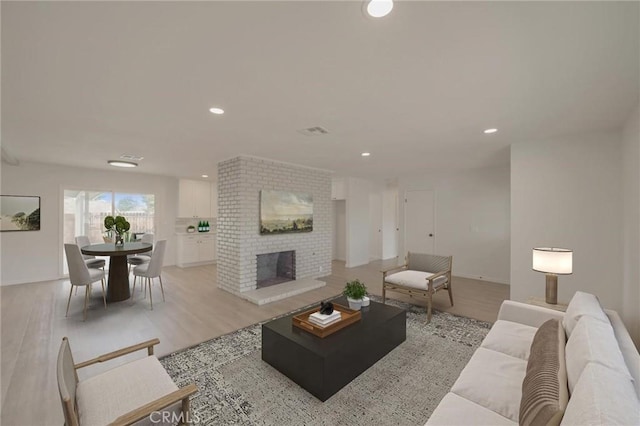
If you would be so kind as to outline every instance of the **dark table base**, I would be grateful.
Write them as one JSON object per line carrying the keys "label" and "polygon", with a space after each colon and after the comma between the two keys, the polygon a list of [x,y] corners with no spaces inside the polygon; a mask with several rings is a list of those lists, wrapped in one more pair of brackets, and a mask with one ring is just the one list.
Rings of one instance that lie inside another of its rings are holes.
{"label": "dark table base", "polygon": [[[262,359],[268,363],[319,399],[325,401],[387,354],[406,339],[406,311],[372,302],[371,308],[377,310],[375,314],[366,310],[370,308],[363,308],[363,320],[322,339],[287,324],[291,324],[291,316],[276,320],[262,326]],[[388,310],[379,315],[381,309],[391,308],[397,311],[390,314]]]}
{"label": "dark table base", "polygon": [[108,278],[107,301],[110,302],[117,302],[126,300],[130,298],[129,277],[127,256],[111,256],[110,261]]}

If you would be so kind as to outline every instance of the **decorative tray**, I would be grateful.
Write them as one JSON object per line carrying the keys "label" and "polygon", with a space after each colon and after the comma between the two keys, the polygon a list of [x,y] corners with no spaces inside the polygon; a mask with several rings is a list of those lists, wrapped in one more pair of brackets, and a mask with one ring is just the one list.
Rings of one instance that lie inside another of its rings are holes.
{"label": "decorative tray", "polygon": [[333,303],[334,310],[341,312],[341,320],[324,327],[315,324],[309,321],[309,315],[319,311],[318,307],[308,310],[294,316],[293,316],[292,321],[293,325],[310,333],[321,338],[328,336],[349,325],[361,320],[362,315],[360,311],[353,310],[344,306]]}

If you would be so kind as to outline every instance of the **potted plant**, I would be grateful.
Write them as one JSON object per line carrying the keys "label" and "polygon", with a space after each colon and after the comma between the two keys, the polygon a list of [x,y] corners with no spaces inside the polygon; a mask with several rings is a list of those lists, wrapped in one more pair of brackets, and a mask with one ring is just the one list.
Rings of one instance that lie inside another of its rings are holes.
{"label": "potted plant", "polygon": [[343,293],[347,298],[350,308],[356,310],[360,310],[362,303],[363,299],[367,293],[366,291],[366,287],[359,279],[355,279],[346,283]]}
{"label": "potted plant", "polygon": [[115,233],[115,245],[124,245],[124,235],[130,228],[130,223],[122,216],[116,216],[115,218],[112,216],[106,216],[104,220],[104,225],[107,231],[111,233]]}

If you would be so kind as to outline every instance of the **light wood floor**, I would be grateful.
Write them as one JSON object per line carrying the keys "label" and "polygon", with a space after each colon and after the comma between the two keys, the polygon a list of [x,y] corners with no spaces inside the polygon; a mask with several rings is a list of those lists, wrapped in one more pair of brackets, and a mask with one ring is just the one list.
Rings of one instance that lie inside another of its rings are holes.
{"label": "light wood floor", "polygon": [[[161,356],[339,294],[347,280],[358,278],[365,282],[371,294],[381,295],[381,269],[396,263],[392,261],[376,261],[361,267],[345,269],[344,262],[334,261],[332,275],[322,279],[328,286],[287,299],[259,307],[216,288],[216,265],[188,268],[167,267],[162,270],[167,302],[162,302],[158,284],[154,284],[154,311],[149,310],[148,300],[138,290],[132,299],[103,308],[100,284],[95,284],[86,323],[82,321],[83,294],[72,297],[69,318],[64,318],[69,285],[65,280],[0,287],[1,307],[1,353],[0,368],[2,400],[0,422],[3,426],[18,425],[59,425],[64,422],[59,401],[55,371],[55,362],[62,337],[68,335],[76,362],[154,337],[161,339],[156,354]],[[447,292],[440,292],[435,296],[434,308],[486,321],[495,321],[501,302],[509,297],[509,287],[505,285],[454,277],[453,282],[454,307],[450,307]],[[141,355],[135,354],[122,360],[87,368],[86,372],[81,372],[79,380]],[[409,301],[402,295],[390,293],[391,297]]]}

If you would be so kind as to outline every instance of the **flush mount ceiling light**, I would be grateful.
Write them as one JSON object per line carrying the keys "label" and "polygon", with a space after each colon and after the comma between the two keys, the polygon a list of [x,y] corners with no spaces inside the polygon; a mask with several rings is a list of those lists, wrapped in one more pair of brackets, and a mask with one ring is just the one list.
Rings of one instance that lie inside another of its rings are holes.
{"label": "flush mount ceiling light", "polygon": [[485,129],[484,132],[486,134],[490,134],[495,133],[499,130],[496,128],[488,128],[490,129]]}
{"label": "flush mount ceiling light", "polygon": [[129,161],[115,160],[109,160],[108,163],[109,164],[113,166],[119,167],[130,168],[137,167],[138,165],[137,163]]}
{"label": "flush mount ceiling light", "polygon": [[210,177],[206,174],[202,174],[201,177],[203,178],[207,178]]}
{"label": "flush mount ceiling light", "polygon": [[379,18],[383,17],[387,15],[392,11],[393,7],[393,0],[369,0],[366,5],[366,11],[368,15],[375,18]]}
{"label": "flush mount ceiling light", "polygon": [[220,108],[214,107],[209,109],[210,112],[217,115],[221,115],[224,114],[224,110]]}
{"label": "flush mount ceiling light", "polygon": [[362,155],[360,156],[365,157],[369,157],[371,154],[368,152],[364,152],[360,154]]}

